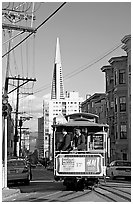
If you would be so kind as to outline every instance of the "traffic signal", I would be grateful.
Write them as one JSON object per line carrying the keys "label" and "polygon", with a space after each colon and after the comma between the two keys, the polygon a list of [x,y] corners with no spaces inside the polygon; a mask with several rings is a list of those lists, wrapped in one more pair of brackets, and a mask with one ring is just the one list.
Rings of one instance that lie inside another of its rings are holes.
{"label": "traffic signal", "polygon": [[2,116],[7,117],[9,112],[9,107],[7,97],[4,97],[4,94],[2,97]]}
{"label": "traffic signal", "polygon": [[8,112],[10,111],[8,111],[9,107],[8,109],[8,104],[2,104],[2,114],[5,118],[6,117],[8,116]]}

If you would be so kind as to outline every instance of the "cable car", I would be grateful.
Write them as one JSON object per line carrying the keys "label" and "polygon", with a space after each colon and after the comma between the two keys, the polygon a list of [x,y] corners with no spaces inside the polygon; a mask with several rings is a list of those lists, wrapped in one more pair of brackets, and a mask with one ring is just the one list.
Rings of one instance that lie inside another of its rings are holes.
{"label": "cable car", "polygon": [[[106,124],[102,124],[98,123],[98,116],[94,114],[88,113],[74,113],[76,114],[66,115],[64,123],[56,122],[53,125],[53,129],[54,151],[54,176],[55,180],[63,180],[63,184],[65,185],[67,189],[77,189],[81,188],[82,189],[86,187],[93,187],[99,183],[100,178],[106,179],[106,168],[108,159],[110,155],[109,140],[108,134],[109,130],[109,126]],[[74,148],[74,144],[75,132],[78,128],[84,139],[84,148],[79,150]],[[60,138],[62,138],[62,131],[64,128],[67,133],[66,137],[70,139],[69,149],[63,149],[60,144],[60,150],[59,147]]]}

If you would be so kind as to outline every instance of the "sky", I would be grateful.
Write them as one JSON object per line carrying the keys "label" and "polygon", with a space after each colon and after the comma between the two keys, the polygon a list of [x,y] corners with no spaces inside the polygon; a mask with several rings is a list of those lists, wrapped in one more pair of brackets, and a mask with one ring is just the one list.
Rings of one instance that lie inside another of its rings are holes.
{"label": "sky", "polygon": [[[103,93],[105,92],[105,76],[100,67],[110,64],[108,62],[112,57],[126,55],[125,51],[120,46],[122,38],[126,35],[131,34],[131,3],[127,1],[121,2],[74,2],[69,1],[51,18],[39,28],[35,34],[31,36],[19,46],[14,49],[10,54],[10,68],[9,75],[14,76],[19,74],[22,77],[36,78],[36,82],[32,83],[30,82],[21,89],[21,93],[27,91],[35,93],[29,96],[20,96],[19,110],[26,111],[34,117],[23,125],[30,127],[31,131],[37,131],[37,118],[42,116],[42,107],[43,99],[49,96],[51,89],[52,77],[54,65],[56,40],[59,36],[60,44],[61,58],[64,83],[64,87],[65,91],[78,91],[80,96],[85,99],[86,94]],[[36,28],[64,2],[38,2],[34,4],[36,20],[33,23],[33,28]],[[8,48],[8,43],[4,43],[10,38],[6,30],[2,34],[2,55],[4,55]],[[7,55],[2,58],[2,88],[4,83],[7,64]],[[15,109],[16,104],[16,92],[14,91],[10,96],[10,102]],[[11,47],[12,47],[23,39],[23,35],[20,35],[11,41]],[[2,4],[2,8],[12,8],[18,6],[7,2]],[[31,20],[19,22],[19,25],[27,26],[31,26]],[[8,18],[3,17],[1,22],[10,23]],[[13,35],[17,35],[18,31],[14,31]],[[9,91],[13,87],[9,86]],[[14,86],[16,85],[16,81],[14,81]],[[23,7],[19,4],[20,9]],[[28,11],[32,10],[31,6]],[[29,33],[24,35],[25,38]],[[12,79],[9,83],[13,83]],[[118,45],[119,47],[115,49]]]}

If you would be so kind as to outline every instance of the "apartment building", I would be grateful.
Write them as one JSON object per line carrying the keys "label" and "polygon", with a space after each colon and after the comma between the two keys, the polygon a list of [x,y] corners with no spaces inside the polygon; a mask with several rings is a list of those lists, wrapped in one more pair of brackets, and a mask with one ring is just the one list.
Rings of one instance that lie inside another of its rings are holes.
{"label": "apartment building", "polygon": [[111,144],[111,160],[119,159],[123,159],[125,160],[129,159],[128,140],[129,131],[128,128],[128,115],[127,111],[128,107],[128,82],[127,61],[127,56],[122,56],[118,57],[112,57],[109,61],[110,65],[108,66],[104,66],[101,68],[102,72],[105,72],[106,82],[106,87],[107,115],[107,122],[109,126],[109,133]]}
{"label": "apartment building", "polygon": [[125,37],[121,40],[123,44],[122,48],[127,54],[127,76],[128,96],[127,104],[128,108],[127,107],[128,117],[128,158],[131,162],[131,35],[125,35],[127,36],[123,36]]}
{"label": "apartment building", "polygon": [[40,158],[44,158],[44,117],[40,117],[42,118],[38,118],[38,138],[37,142],[38,154],[39,159]]}
{"label": "apartment building", "polygon": [[95,114],[99,116],[99,121],[97,122],[106,124],[107,123],[106,114],[106,94],[104,93],[97,93],[93,94],[93,95],[89,97],[87,95],[87,99],[83,102],[82,101],[81,108],[81,112],[91,113]]}

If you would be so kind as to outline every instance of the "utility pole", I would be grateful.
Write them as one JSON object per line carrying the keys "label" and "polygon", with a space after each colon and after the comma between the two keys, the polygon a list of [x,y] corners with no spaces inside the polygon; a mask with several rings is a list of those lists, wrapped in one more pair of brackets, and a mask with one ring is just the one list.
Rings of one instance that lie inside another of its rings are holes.
{"label": "utility pole", "polygon": [[[8,111],[9,107],[7,107],[7,116],[3,116],[3,125],[2,123],[3,127],[3,144],[2,149],[3,147],[3,152],[1,152],[5,155],[3,155],[4,163],[4,185],[3,183],[4,188],[7,188],[7,142],[8,138],[6,137],[8,137],[7,132],[7,125]],[[9,65],[10,57],[10,53],[8,53],[7,60],[7,67],[6,72],[5,85],[4,90],[3,101],[6,101],[6,104],[8,104],[8,94],[7,96],[8,88],[8,83],[9,69],[10,63]],[[11,44],[11,42],[9,42],[9,45],[8,50],[10,50]],[[9,31],[9,35],[11,36],[11,31]]]}
{"label": "utility pole", "polygon": [[19,98],[19,77],[21,76],[18,75],[17,91],[17,96],[16,109],[15,124],[15,128],[14,143],[14,156],[17,156],[17,149],[18,135],[18,112]]}
{"label": "utility pole", "polygon": [[[4,178],[2,187],[7,188],[7,156],[8,150],[7,141],[8,137],[7,132],[7,122],[9,114],[8,97],[8,83],[10,78],[9,75],[10,57],[11,43],[12,37],[11,39],[12,31],[12,30],[21,31],[23,32],[21,33],[28,32],[35,32],[35,29],[31,28],[32,27],[27,27],[19,25],[14,25],[14,23],[16,23],[22,20],[32,19],[32,24],[34,19],[35,21],[35,16],[33,15],[34,11],[32,14],[32,16],[27,14],[26,13],[26,12],[21,11],[21,13],[19,12],[18,11],[16,6],[15,9],[10,10],[10,13],[8,9],[2,9],[2,15],[12,23],[10,24],[8,24],[2,23],[2,28],[4,29],[8,29],[9,35],[9,42],[7,60],[7,66],[6,70],[5,83],[4,92],[2,100],[2,124],[3,136],[2,152],[3,166],[3,174]],[[17,91],[17,95],[16,114],[15,127],[14,146],[14,155],[17,156],[17,152],[16,151],[17,149],[16,144],[17,146],[18,134],[17,126],[18,122],[18,115],[19,97],[19,87],[23,85],[29,81],[29,79],[26,79],[26,82],[20,85],[19,82],[19,78],[18,80]],[[6,111],[4,110],[3,109],[6,108],[6,104],[7,105],[7,114],[6,116]],[[34,5],[32,10],[33,12],[34,10]],[[5,101],[6,103],[5,105],[4,103]],[[20,77],[19,75],[18,78]]]}
{"label": "utility pole", "polygon": [[[18,135],[18,116],[19,102],[19,88],[30,81],[36,81],[36,79],[28,78],[22,78],[24,77],[20,78],[20,75],[17,76],[19,77],[9,77],[9,79],[17,80],[18,81],[17,86],[15,89],[9,92],[10,93],[15,90],[17,89],[17,95],[16,110],[15,124],[15,128],[14,143],[14,156],[17,156],[17,149]],[[24,81],[26,81],[21,84],[19,82],[20,80]]]}
{"label": "utility pole", "polygon": [[23,122],[22,121],[22,117],[20,117],[19,124],[20,130],[20,134],[19,147],[19,156],[21,156],[21,137],[22,133],[21,135],[21,130]]}

